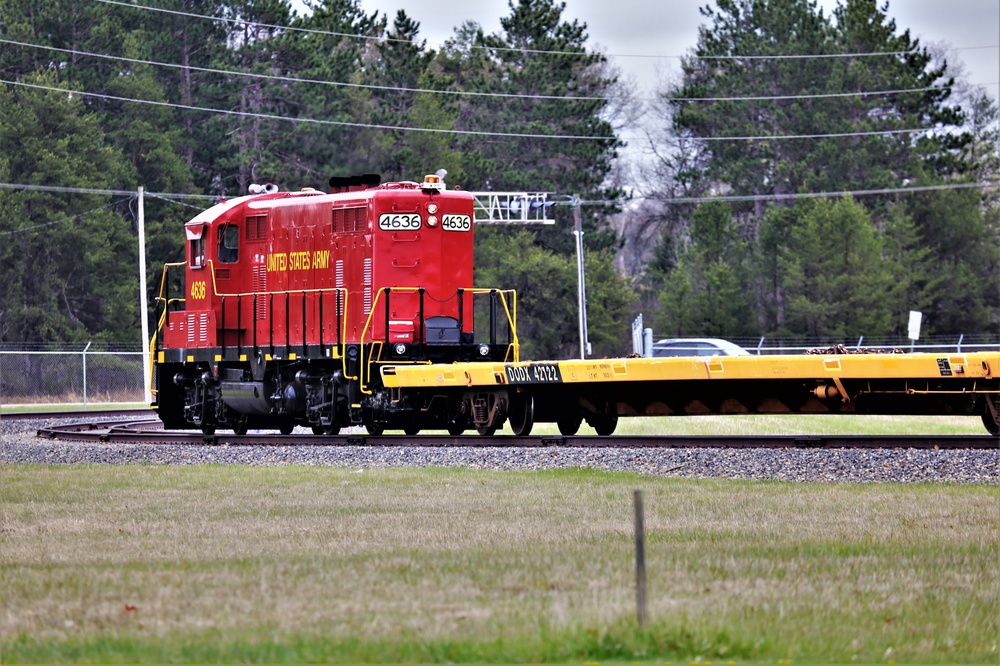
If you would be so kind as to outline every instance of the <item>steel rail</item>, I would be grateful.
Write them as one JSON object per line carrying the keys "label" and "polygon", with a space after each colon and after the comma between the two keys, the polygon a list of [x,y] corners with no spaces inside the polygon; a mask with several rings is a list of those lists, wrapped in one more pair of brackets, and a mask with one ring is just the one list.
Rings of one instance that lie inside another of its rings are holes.
{"label": "steel rail", "polygon": [[39,438],[86,442],[202,446],[235,446],[408,447],[443,448],[447,447],[520,448],[692,448],[761,449],[781,448],[814,449],[1000,449],[1000,438],[984,435],[790,435],[715,436],[659,435],[581,436],[541,435],[522,437],[499,435],[487,437],[475,435],[389,435],[347,434],[338,436],[256,433],[239,436],[232,434],[206,434],[189,431],[164,431],[159,420],[124,420],[75,423],[46,427],[36,431]]}
{"label": "steel rail", "polygon": [[28,420],[61,419],[96,418],[120,416],[145,417],[156,418],[156,411],[147,407],[139,408],[100,408],[84,410],[79,409],[59,411],[45,410],[15,411],[8,411],[0,412],[0,420]]}

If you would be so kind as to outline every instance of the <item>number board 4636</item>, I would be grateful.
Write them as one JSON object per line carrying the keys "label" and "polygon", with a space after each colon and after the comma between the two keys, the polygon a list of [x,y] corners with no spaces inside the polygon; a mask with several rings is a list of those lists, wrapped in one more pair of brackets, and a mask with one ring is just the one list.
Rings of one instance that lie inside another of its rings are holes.
{"label": "number board 4636", "polygon": [[472,222],[470,216],[466,215],[449,214],[442,217],[442,229],[446,231],[454,231],[461,232],[470,231],[472,227]]}

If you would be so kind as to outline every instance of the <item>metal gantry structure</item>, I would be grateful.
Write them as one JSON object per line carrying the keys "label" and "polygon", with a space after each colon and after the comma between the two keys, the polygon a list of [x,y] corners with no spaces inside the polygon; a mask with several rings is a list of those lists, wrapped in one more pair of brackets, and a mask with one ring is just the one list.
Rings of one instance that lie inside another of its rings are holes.
{"label": "metal gantry structure", "polygon": [[533,224],[552,225],[556,222],[548,217],[548,212],[555,204],[568,204],[573,207],[574,217],[574,232],[576,249],[579,317],[580,359],[585,359],[591,350],[587,332],[585,279],[583,256],[583,236],[579,197],[575,195],[569,197],[546,192],[470,192],[474,199],[475,224],[509,225],[524,225]]}
{"label": "metal gantry structure", "polygon": [[555,221],[547,218],[547,213],[556,202],[551,193],[543,192],[468,192],[474,197],[475,223],[480,224],[534,224],[553,225]]}

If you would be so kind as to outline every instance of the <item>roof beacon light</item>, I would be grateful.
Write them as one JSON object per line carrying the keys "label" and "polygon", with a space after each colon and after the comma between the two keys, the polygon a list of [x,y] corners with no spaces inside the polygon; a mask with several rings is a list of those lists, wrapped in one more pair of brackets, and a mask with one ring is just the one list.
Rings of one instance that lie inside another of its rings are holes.
{"label": "roof beacon light", "polygon": [[425,176],[424,182],[421,184],[421,189],[426,192],[435,191],[440,192],[445,190],[445,184],[443,180],[439,175],[430,174]]}

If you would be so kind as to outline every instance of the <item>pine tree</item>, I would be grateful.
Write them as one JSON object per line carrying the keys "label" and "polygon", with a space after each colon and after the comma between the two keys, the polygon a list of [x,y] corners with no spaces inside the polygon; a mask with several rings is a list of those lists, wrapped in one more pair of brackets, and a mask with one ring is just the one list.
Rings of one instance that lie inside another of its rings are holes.
{"label": "pine tree", "polygon": [[[0,319],[3,340],[21,342],[53,342],[131,339],[138,327],[136,248],[128,223],[111,209],[115,204],[107,195],[54,193],[32,190],[0,194],[0,207],[12,214],[0,220],[4,242],[0,244],[0,302],[4,303]],[[119,153],[106,144],[96,115],[87,112],[80,97],[64,92],[5,86],[0,91],[0,154],[6,155],[4,177],[19,184],[98,189],[119,187],[129,167]],[[43,72],[31,78],[32,83],[51,88],[61,87],[54,72]]]}
{"label": "pine tree", "polygon": [[[606,78],[605,57],[586,49],[586,25],[562,20],[565,4],[546,0],[510,0],[510,15],[501,19],[502,33],[485,36],[480,32],[464,34],[473,41],[466,48],[485,51],[486,57],[471,56],[472,64],[477,66],[458,81],[467,91],[490,94],[465,99],[457,124],[460,130],[486,133],[463,140],[462,151],[476,155],[464,165],[469,189],[500,191],[546,191],[567,195],[578,194],[583,200],[614,201],[621,193],[603,188],[619,144],[609,123],[601,118],[607,103],[605,95],[613,81]],[[555,210],[557,225],[537,232],[540,244],[563,254],[573,254],[574,242],[570,209]],[[597,216],[614,208],[588,207],[584,211],[587,248],[610,247],[614,242],[613,234],[605,232]],[[499,137],[494,134],[521,134],[525,137]],[[548,136],[586,137],[581,139],[544,138]]]}

